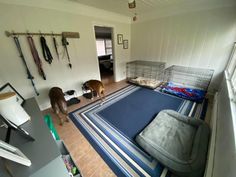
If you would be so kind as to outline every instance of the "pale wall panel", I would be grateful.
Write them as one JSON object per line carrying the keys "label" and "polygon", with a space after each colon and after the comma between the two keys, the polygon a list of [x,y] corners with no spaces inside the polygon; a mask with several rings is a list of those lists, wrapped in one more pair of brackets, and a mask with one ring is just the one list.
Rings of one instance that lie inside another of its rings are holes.
{"label": "pale wall panel", "polygon": [[236,173],[236,152],[235,133],[235,129],[236,127],[234,127],[235,117],[232,107],[235,107],[235,104],[230,103],[229,94],[225,77],[222,81],[221,87],[218,95],[217,98],[218,105],[217,106],[217,123],[216,134],[215,151],[213,165],[213,172],[212,177],[235,177]]}
{"label": "pale wall panel", "polygon": [[206,68],[210,68],[215,70],[213,81],[211,85],[211,89],[217,89],[221,78],[222,72],[226,64],[234,41],[236,41],[236,7],[229,7],[227,8],[223,8],[205,11],[194,12],[163,18],[161,18],[145,22],[135,23],[131,25],[131,36],[132,40],[131,49],[131,60],[144,60],[165,61],[169,65],[175,64],[180,65]]}

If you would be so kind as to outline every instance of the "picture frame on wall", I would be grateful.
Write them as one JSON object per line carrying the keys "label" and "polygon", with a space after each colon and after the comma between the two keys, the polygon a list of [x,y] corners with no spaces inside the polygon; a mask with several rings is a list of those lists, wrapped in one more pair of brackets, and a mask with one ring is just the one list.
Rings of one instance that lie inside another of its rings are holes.
{"label": "picture frame on wall", "polygon": [[25,100],[17,91],[10,83],[7,83],[0,88],[0,93],[12,92],[16,93],[16,102],[17,102],[22,106],[24,104]]}
{"label": "picture frame on wall", "polygon": [[124,44],[123,43],[123,34],[117,34],[117,41],[118,45]]}
{"label": "picture frame on wall", "polygon": [[128,40],[123,40],[123,49],[128,49]]}

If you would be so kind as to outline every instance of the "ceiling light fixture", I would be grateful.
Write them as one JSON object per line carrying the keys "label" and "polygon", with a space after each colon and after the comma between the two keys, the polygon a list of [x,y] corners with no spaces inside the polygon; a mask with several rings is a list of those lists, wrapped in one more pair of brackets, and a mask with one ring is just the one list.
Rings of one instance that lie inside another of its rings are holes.
{"label": "ceiling light fixture", "polygon": [[135,0],[128,0],[128,6],[131,10],[132,9],[136,7],[136,3]]}

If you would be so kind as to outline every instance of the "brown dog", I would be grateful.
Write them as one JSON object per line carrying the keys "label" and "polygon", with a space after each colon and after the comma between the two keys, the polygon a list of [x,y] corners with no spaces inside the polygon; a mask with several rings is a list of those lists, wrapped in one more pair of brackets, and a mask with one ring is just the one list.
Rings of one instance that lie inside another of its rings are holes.
{"label": "brown dog", "polygon": [[[98,95],[100,97],[101,101],[104,101],[105,97],[105,92],[104,94],[105,89],[103,83],[101,81],[97,80],[90,80],[86,82],[85,82],[82,87],[83,90],[91,90],[92,94],[94,90]],[[93,93],[92,95],[92,100],[93,98]]]}
{"label": "brown dog", "polygon": [[57,115],[59,119],[60,125],[63,125],[63,116],[62,118],[59,114],[60,112],[64,114],[65,116],[66,114],[66,121],[69,122],[69,120],[67,116],[68,114],[67,105],[66,101],[64,97],[64,94],[61,88],[57,87],[52,87],[54,88],[51,88],[49,92],[49,96],[52,108]]}

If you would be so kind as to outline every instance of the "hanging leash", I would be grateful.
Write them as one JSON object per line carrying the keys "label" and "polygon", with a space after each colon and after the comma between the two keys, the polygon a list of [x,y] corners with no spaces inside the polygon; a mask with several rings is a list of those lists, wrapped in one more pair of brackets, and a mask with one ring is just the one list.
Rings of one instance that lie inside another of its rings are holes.
{"label": "hanging leash", "polygon": [[38,69],[39,74],[41,75],[44,80],[46,80],[46,76],[44,72],[42,67],[42,63],[37,51],[36,47],[35,46],[33,38],[31,36],[27,36],[27,38],[30,48],[32,55],[34,59],[34,61]]}
{"label": "hanging leash", "polygon": [[57,46],[58,46],[57,42],[55,37],[53,37],[53,42],[54,46],[57,56],[57,57],[59,61],[59,54]]}
{"label": "hanging leash", "polygon": [[69,46],[68,40],[67,42],[67,38],[79,38],[80,36],[78,32],[62,32],[62,44],[64,48],[64,51],[65,49],[67,55],[68,61],[69,64],[68,64],[71,69],[72,69],[72,65],[70,59],[67,47],[68,44]]}
{"label": "hanging leash", "polygon": [[30,72],[29,68],[28,67],[24,56],[22,51],[18,37],[14,36],[13,38],[18,51],[20,55],[20,57],[22,60],[26,70],[27,74],[27,78],[31,80],[31,83],[37,96],[39,95],[39,92],[38,92],[33,79],[34,79],[34,78]]}
{"label": "hanging leash", "polygon": [[63,35],[62,38],[62,45],[63,45],[67,55],[68,61],[69,64],[68,64],[71,69],[72,69],[72,65],[70,59],[67,47],[68,44],[69,46],[69,44],[65,37]]}
{"label": "hanging leash", "polygon": [[46,40],[42,35],[40,38],[41,47],[42,47],[43,56],[46,62],[48,62],[50,65],[52,62],[53,58],[50,51],[48,46],[46,42]]}

